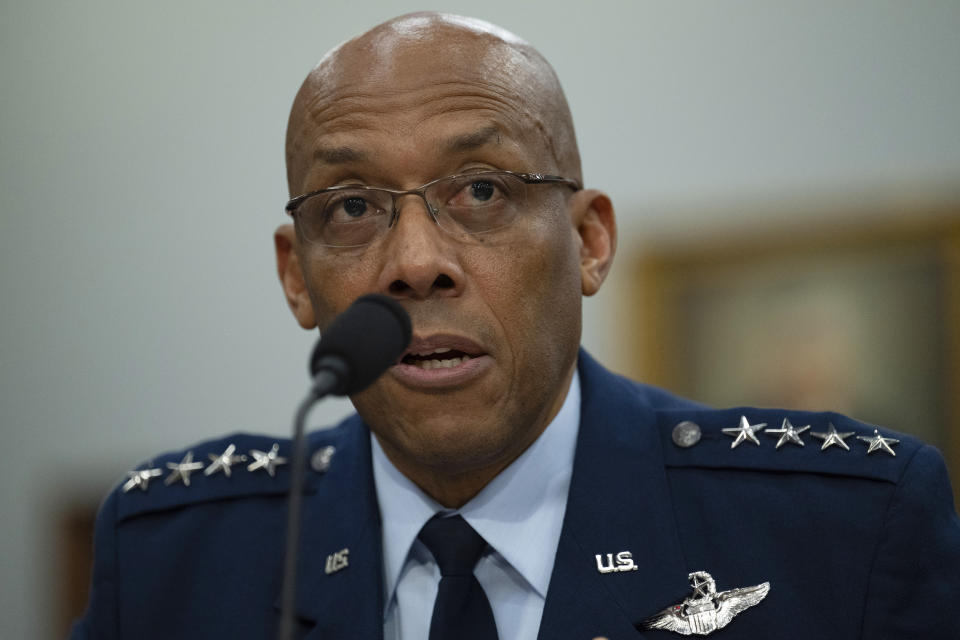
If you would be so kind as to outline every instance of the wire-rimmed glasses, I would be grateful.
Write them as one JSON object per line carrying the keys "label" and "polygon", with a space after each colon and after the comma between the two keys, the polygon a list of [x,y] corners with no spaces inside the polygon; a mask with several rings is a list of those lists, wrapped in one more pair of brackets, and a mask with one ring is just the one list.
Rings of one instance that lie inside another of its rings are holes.
{"label": "wire-rimmed glasses", "polygon": [[322,246],[343,248],[364,246],[371,243],[386,232],[396,221],[399,214],[397,198],[413,194],[423,199],[432,218],[442,229],[454,235],[474,235],[492,232],[508,226],[530,207],[532,186],[546,184],[561,184],[576,191],[582,188],[577,181],[559,176],[501,171],[485,171],[453,175],[437,179],[411,190],[397,190],[357,185],[336,186],[307,193],[289,200],[285,209],[295,220],[298,232],[308,242]]}

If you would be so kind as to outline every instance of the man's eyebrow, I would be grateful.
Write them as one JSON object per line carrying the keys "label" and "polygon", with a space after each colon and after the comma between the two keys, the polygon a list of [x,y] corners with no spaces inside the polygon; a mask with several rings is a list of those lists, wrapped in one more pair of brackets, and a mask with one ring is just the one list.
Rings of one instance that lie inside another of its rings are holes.
{"label": "man's eyebrow", "polygon": [[443,143],[444,151],[451,152],[461,152],[473,150],[486,145],[492,141],[500,142],[500,133],[497,125],[490,125],[477,131],[452,137]]}
{"label": "man's eyebrow", "polygon": [[361,162],[365,161],[368,157],[368,153],[349,147],[325,147],[321,146],[315,150],[314,155],[315,159],[325,164],[341,164]]}

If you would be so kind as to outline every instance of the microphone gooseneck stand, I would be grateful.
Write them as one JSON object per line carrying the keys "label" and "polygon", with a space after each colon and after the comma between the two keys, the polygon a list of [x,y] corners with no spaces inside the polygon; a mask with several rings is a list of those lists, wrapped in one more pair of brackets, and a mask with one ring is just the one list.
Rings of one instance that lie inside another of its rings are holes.
{"label": "microphone gooseneck stand", "polygon": [[296,411],[290,458],[290,482],[285,543],[285,555],[281,597],[281,615],[277,640],[291,640],[293,631],[293,613],[296,594],[301,515],[306,467],[306,443],[304,435],[307,414],[317,401],[330,394],[351,395],[365,389],[398,360],[410,343],[412,331],[411,320],[401,305],[393,299],[379,295],[367,295],[358,299],[329,325],[311,355],[310,368],[313,380],[310,390]]}
{"label": "microphone gooseneck stand", "polygon": [[338,383],[338,376],[327,368],[319,371],[310,390],[298,407],[295,416],[290,465],[290,484],[286,527],[285,554],[281,600],[281,618],[278,636],[278,640],[288,640],[292,638],[294,601],[296,590],[298,553],[300,532],[300,519],[306,463],[305,422],[310,409],[322,398],[332,392]]}

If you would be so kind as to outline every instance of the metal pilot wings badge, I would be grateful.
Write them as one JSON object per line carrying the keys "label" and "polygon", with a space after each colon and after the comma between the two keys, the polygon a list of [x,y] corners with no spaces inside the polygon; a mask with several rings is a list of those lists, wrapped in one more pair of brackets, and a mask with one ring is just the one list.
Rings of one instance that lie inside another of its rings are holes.
{"label": "metal pilot wings badge", "polygon": [[640,624],[644,630],[659,629],[675,632],[681,635],[707,635],[728,625],[735,616],[763,600],[771,588],[769,582],[753,586],[717,592],[715,582],[708,572],[698,571],[688,575],[694,593],[680,604],[672,606],[645,620]]}

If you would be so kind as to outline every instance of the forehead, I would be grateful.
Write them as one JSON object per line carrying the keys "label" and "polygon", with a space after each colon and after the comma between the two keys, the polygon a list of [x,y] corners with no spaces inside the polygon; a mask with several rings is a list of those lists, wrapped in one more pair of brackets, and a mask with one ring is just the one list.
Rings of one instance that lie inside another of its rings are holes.
{"label": "forehead", "polygon": [[[344,45],[320,64],[302,88],[292,113],[288,141],[288,161],[301,165],[302,175],[322,162],[366,159],[389,163],[393,155],[432,153],[442,158],[481,150],[514,156],[516,162],[544,162],[549,159],[546,121],[548,108],[538,71],[525,50],[486,34],[459,33],[425,41],[387,34]],[[546,166],[511,167],[536,171],[548,170]]]}

